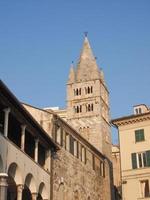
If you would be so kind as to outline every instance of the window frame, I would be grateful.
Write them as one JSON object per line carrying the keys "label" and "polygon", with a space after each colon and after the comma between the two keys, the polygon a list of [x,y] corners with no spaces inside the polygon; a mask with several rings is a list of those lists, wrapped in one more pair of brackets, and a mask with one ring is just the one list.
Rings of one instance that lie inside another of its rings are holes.
{"label": "window frame", "polygon": [[150,188],[149,179],[143,179],[145,180],[140,180],[141,192],[141,198],[146,198],[150,197]]}
{"label": "window frame", "polygon": [[144,129],[139,129],[134,131],[135,133],[135,141],[136,143],[140,142],[145,141],[145,138]]}

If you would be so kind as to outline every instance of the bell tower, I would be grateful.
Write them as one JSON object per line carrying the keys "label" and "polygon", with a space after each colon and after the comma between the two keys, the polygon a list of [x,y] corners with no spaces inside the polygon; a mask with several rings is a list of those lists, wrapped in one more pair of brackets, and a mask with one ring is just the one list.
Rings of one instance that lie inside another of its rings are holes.
{"label": "bell tower", "polygon": [[80,56],[79,61],[76,68],[72,65],[70,71],[69,78],[67,84],[67,122],[73,126],[80,134],[101,152],[109,157],[111,153],[111,146],[110,128],[109,119],[109,93],[105,82],[104,77],[103,71],[98,68],[95,57],[94,56],[87,36],[85,36]]}

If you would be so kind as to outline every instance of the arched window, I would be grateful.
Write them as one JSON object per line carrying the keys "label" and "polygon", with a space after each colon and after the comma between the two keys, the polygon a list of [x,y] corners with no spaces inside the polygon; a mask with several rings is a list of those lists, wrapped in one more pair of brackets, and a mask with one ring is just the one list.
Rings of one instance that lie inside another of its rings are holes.
{"label": "arched window", "polygon": [[93,111],[93,104],[91,104],[91,111]]}
{"label": "arched window", "polygon": [[89,103],[88,105],[88,111],[92,110],[91,109],[91,107]]}
{"label": "arched window", "polygon": [[81,95],[81,87],[79,90],[79,95]]}
{"label": "arched window", "polygon": [[88,95],[90,92],[90,87],[88,87]]}
{"label": "arched window", "polygon": [[80,112],[82,112],[82,106],[80,104]]}
{"label": "arched window", "polygon": [[79,113],[79,106],[77,106],[77,107],[76,110],[77,108],[77,113]]}
{"label": "arched window", "polygon": [[79,92],[77,88],[76,90],[76,94],[78,97]]}

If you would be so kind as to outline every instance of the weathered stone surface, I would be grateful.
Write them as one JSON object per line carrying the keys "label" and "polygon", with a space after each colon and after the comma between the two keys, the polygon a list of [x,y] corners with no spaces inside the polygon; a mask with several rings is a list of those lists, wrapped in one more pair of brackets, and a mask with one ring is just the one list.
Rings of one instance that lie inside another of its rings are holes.
{"label": "weathered stone surface", "polygon": [[[70,200],[68,199],[75,200],[88,200],[86,199],[98,200],[103,199],[103,182],[105,178],[101,177],[98,173],[97,171],[92,170],[91,166],[89,163],[85,164],[73,156],[68,152],[64,151],[66,150],[61,149],[58,154],[58,158],[55,162],[54,167],[54,200],[59,200],[57,199],[66,200]],[[110,199],[108,198],[104,198],[105,199]],[[63,182],[60,181],[63,180]]]}

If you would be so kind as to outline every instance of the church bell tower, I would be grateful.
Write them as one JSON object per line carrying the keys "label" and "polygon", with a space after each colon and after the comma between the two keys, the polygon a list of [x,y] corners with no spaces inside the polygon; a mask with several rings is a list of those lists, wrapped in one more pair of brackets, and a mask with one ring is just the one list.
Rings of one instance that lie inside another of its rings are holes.
{"label": "church bell tower", "polygon": [[67,84],[67,119],[68,123],[72,125],[85,139],[101,152],[109,157],[111,156],[111,139],[110,134],[109,111],[109,93],[105,82],[104,77],[103,71],[99,69],[94,56],[87,36],[85,36],[79,60],[76,68],[72,65],[70,71],[69,78]]}

